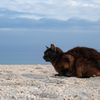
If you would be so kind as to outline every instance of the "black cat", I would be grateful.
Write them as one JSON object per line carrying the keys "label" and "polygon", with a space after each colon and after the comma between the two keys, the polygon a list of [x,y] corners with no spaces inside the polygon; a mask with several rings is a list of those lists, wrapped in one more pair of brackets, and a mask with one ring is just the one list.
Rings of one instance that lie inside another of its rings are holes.
{"label": "black cat", "polygon": [[96,76],[100,76],[100,53],[93,49],[84,47],[77,47],[72,49],[67,52],[64,53],[60,48],[56,47],[52,44],[51,45],[50,49],[48,46],[47,49],[44,53],[43,59],[44,57],[45,61],[50,62],[51,62],[55,69],[58,73],[59,76],[65,76],[69,77],[73,76],[78,77],[87,77]]}

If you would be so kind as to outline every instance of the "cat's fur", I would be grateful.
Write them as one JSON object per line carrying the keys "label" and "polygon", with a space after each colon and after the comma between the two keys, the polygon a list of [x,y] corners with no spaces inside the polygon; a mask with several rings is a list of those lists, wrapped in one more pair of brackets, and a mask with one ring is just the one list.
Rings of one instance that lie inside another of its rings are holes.
{"label": "cat's fur", "polygon": [[95,76],[100,76],[100,53],[95,50],[91,48],[81,47],[77,47],[70,50],[66,52],[63,52],[60,48],[56,47],[52,44],[51,45],[50,49],[48,46],[47,49],[44,53],[43,59],[44,57],[45,61],[51,62],[55,69],[57,71],[59,76],[65,76],[69,77],[73,76],[78,77],[85,77],[83,78]]}

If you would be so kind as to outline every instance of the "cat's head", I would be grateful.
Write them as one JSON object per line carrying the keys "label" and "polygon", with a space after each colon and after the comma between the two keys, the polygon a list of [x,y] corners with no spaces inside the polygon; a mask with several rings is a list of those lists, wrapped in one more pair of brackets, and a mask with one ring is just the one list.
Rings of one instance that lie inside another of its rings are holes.
{"label": "cat's head", "polygon": [[56,47],[55,47],[52,43],[50,48],[46,46],[47,50],[44,52],[44,56],[43,57],[46,62],[52,62],[59,53],[63,52],[60,48]]}

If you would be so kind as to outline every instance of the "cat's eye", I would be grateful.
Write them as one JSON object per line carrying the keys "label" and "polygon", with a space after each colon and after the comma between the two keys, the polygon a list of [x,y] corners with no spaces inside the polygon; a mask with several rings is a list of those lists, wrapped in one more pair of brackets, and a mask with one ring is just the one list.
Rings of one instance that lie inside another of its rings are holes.
{"label": "cat's eye", "polygon": [[48,52],[47,55],[49,54]]}

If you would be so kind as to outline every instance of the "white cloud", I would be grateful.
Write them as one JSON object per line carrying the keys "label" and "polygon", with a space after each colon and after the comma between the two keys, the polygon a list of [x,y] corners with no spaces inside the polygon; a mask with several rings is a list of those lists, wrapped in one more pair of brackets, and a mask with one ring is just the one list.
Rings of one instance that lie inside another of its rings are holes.
{"label": "white cloud", "polygon": [[2,29],[2,31],[11,30],[13,29],[7,28],[0,28],[0,32]]}
{"label": "white cloud", "polygon": [[18,17],[23,18],[33,19],[38,20],[42,18],[42,17],[35,15],[31,15],[25,14],[27,15],[19,15],[14,17],[14,18]]}
{"label": "white cloud", "polygon": [[90,6],[87,4],[82,4],[82,6]]}
{"label": "white cloud", "polygon": [[26,12],[31,13],[42,14],[46,16],[40,16],[38,15],[36,16],[32,14],[33,15],[20,15],[17,17],[23,17],[36,19],[47,18],[53,18],[61,20],[66,20],[73,17],[78,17],[84,19],[88,19],[94,21],[95,21],[100,19],[100,0],[87,0],[89,1],[85,0],[20,0],[22,1],[18,0],[3,0],[5,1],[0,1],[0,8],[6,8],[10,10],[21,12]]}

